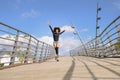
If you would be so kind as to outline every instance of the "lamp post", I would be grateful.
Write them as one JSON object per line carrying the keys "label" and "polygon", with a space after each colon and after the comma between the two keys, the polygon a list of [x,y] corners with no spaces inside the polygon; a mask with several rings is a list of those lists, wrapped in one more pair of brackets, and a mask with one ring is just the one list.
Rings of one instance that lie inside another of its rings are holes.
{"label": "lamp post", "polygon": [[72,25],[71,28],[72,28],[76,31],[72,34],[79,36],[78,37],[85,51],[86,55],[88,55],[87,52],[87,50],[79,34],[78,33],[76,28]]}
{"label": "lamp post", "polygon": [[96,39],[98,36],[98,29],[101,27],[98,26],[98,22],[101,18],[100,16],[99,18],[98,12],[99,14],[99,10],[100,12],[102,8],[99,7],[97,2],[97,8],[96,21]]}
{"label": "lamp post", "polygon": [[97,2],[97,7],[96,20],[96,38],[95,45],[95,49],[96,49],[99,41],[98,36],[99,38],[98,33],[98,31],[100,27],[99,28],[98,21],[102,18],[100,17],[99,17],[98,13],[99,15],[99,10],[100,12],[102,8],[100,8]]}

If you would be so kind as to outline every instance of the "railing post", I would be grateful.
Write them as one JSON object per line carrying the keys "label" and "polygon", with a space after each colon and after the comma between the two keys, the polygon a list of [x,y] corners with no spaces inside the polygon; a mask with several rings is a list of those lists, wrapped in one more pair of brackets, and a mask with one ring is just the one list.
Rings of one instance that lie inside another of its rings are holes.
{"label": "railing post", "polygon": [[50,52],[50,56],[52,59],[55,55],[55,51],[54,48],[50,46],[50,47],[49,50],[50,48],[49,54]]}
{"label": "railing post", "polygon": [[37,43],[35,53],[33,62],[35,62],[33,63],[37,62],[37,56],[39,44],[39,41],[37,41]]}
{"label": "railing post", "polygon": [[[100,42],[102,44],[102,54],[104,54],[104,55],[102,55],[102,56],[105,56],[105,49],[107,48],[104,45],[103,39],[100,37],[100,40],[101,42]],[[101,54],[100,57],[101,57]]]}
{"label": "railing post", "polygon": [[[109,46],[110,50],[112,50],[111,45],[112,47],[112,42],[110,36],[108,32],[106,32],[106,35],[108,40],[110,44],[110,48]],[[109,51],[112,53],[113,55],[113,51]]]}
{"label": "railing post", "polygon": [[28,37],[30,37],[29,40],[27,49],[25,57],[25,59],[24,63],[28,63],[28,55],[30,51],[31,45],[31,36]]}
{"label": "railing post", "polygon": [[[118,39],[116,43],[119,43],[120,37],[120,24],[117,24],[117,22],[114,22],[116,30],[117,30],[118,34]],[[118,55],[119,53],[118,48],[115,47],[115,50]]]}
{"label": "railing post", "polygon": [[93,45],[92,42],[89,42],[90,47],[89,50],[89,56],[91,56],[91,52],[93,48],[92,49]]}
{"label": "railing post", "polygon": [[42,44],[40,57],[39,58],[39,62],[42,61],[42,53],[43,55],[44,45],[46,43],[43,42]]}
{"label": "railing post", "polygon": [[46,44],[45,51],[45,60],[47,60],[47,54],[48,48],[48,44]]}
{"label": "railing post", "polygon": [[48,57],[47,55],[48,59],[52,58],[51,54],[50,53],[50,44],[48,47]]}
{"label": "railing post", "polygon": [[49,44],[47,47],[47,53],[46,58],[49,59]]}
{"label": "railing post", "polygon": [[50,45],[48,45],[47,57],[48,59],[52,58],[50,56]]}
{"label": "railing post", "polygon": [[17,48],[18,39],[19,35],[19,31],[18,30],[15,38],[15,41],[12,53],[10,61],[10,64],[8,65],[13,65],[15,61],[15,56]]}

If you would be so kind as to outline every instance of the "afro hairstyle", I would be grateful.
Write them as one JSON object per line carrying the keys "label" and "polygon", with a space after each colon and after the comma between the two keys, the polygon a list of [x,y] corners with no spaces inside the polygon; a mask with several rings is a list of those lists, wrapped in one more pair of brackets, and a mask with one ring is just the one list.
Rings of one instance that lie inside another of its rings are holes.
{"label": "afro hairstyle", "polygon": [[54,31],[55,33],[58,28],[58,32],[60,32],[60,28],[58,27],[54,27]]}

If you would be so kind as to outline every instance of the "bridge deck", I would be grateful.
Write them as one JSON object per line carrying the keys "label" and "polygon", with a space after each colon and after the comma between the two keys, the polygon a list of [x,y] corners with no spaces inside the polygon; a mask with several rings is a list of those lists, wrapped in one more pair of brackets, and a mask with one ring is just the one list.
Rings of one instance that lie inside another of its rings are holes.
{"label": "bridge deck", "polygon": [[120,80],[120,58],[110,58],[100,59],[89,57],[85,57],[81,56],[83,57],[62,57],[60,58],[60,62],[56,62],[54,59],[47,61],[43,63],[37,63],[28,65],[24,65],[16,67],[6,69],[2,70],[0,70],[0,80]]}

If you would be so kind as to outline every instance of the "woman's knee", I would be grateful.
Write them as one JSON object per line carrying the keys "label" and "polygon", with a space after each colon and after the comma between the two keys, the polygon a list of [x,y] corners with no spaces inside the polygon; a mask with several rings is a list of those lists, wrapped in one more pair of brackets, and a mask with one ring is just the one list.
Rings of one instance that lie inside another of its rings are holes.
{"label": "woman's knee", "polygon": [[59,44],[57,44],[56,47],[59,48]]}
{"label": "woman's knee", "polygon": [[53,48],[59,48],[59,45],[57,44],[53,46],[55,47]]}

